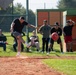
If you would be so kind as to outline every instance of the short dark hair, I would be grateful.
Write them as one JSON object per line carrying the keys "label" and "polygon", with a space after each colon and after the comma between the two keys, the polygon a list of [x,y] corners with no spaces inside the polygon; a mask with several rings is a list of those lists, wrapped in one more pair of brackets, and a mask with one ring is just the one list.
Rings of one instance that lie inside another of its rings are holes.
{"label": "short dark hair", "polygon": [[43,22],[47,22],[47,20],[43,20]]}
{"label": "short dark hair", "polygon": [[24,20],[26,19],[22,16],[19,18]]}

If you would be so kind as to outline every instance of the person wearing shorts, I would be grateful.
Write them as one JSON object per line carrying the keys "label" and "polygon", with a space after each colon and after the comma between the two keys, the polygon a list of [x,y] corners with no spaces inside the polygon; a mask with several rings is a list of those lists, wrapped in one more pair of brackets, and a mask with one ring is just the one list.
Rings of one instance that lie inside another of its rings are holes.
{"label": "person wearing shorts", "polygon": [[[14,37],[12,33],[11,35],[14,39],[13,48],[16,53],[17,51],[17,47],[18,43],[17,45],[17,40],[15,36]],[[21,44],[21,52],[25,51],[24,50],[24,46],[22,42]],[[23,32],[21,33],[22,37],[25,36],[25,33]]]}
{"label": "person wearing shorts", "polygon": [[[51,30],[51,34],[55,32],[57,32],[57,33],[59,36],[58,40],[56,41],[59,45],[60,43],[60,47],[62,54],[63,52],[62,43],[60,35],[61,37],[62,35],[62,29],[60,27],[59,23],[57,21],[54,26]],[[53,46],[55,41],[51,38],[50,39],[50,44],[49,51],[53,51]]]}
{"label": "person wearing shorts", "polygon": [[33,28],[37,28],[35,26],[30,24],[26,22],[24,17],[22,15],[20,18],[14,19],[11,25],[11,29],[10,27],[11,33],[14,34],[12,35],[16,37],[18,45],[17,52],[17,56],[19,56],[21,51],[21,43],[23,43],[27,45],[25,41],[23,40],[21,35],[22,31],[22,30],[24,27],[25,26],[32,27]]}
{"label": "person wearing shorts", "polygon": [[67,24],[66,25],[63,29],[64,38],[66,45],[67,52],[73,52],[72,49],[72,29],[75,23],[73,23],[75,22],[71,20],[67,20]]}

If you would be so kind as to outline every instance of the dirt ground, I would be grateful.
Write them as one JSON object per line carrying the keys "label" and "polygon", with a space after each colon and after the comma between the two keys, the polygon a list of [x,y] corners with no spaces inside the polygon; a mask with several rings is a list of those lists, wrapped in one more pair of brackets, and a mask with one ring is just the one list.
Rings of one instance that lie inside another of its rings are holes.
{"label": "dirt ground", "polygon": [[[45,58],[50,58],[48,57],[37,57],[39,58],[35,57],[36,58],[32,57],[31,58],[29,57],[25,57],[21,56],[23,57],[0,57],[0,75],[63,75],[63,74],[51,69],[47,66],[42,63],[41,60]],[[60,57],[49,57],[52,58],[56,58],[56,59]],[[76,59],[74,56],[73,59],[75,58]],[[64,58],[66,57],[61,57]],[[73,57],[68,57],[71,58]]]}

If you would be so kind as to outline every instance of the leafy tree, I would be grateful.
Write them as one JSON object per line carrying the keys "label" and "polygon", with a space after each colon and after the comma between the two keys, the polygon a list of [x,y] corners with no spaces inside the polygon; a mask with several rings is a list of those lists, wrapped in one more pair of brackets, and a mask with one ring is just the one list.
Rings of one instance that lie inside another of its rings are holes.
{"label": "leafy tree", "polygon": [[14,14],[21,15],[25,14],[25,10],[26,10],[22,5],[21,3],[17,3],[14,7],[13,10],[14,8]]}
{"label": "leafy tree", "polygon": [[72,8],[76,8],[76,0],[59,0],[57,8],[58,7],[60,9],[67,9]]}

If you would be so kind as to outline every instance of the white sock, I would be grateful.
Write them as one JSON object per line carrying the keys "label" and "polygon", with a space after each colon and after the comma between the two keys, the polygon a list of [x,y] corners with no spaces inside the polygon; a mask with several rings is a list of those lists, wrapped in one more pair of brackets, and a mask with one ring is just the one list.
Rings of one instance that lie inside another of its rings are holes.
{"label": "white sock", "polygon": [[17,52],[17,56],[21,55],[20,54],[20,52]]}

